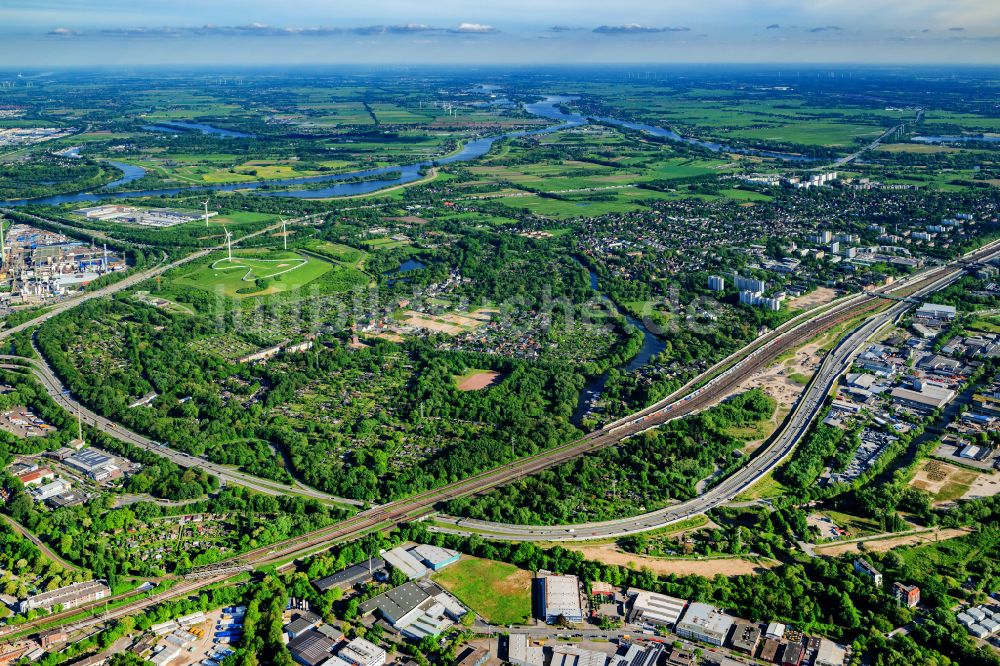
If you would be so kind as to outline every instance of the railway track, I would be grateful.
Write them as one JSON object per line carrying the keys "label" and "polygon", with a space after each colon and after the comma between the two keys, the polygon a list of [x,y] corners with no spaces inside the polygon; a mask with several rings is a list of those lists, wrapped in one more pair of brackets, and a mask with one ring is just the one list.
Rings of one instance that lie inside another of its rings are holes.
{"label": "railway track", "polygon": [[[897,299],[888,295],[897,292],[915,293],[961,270],[960,266],[943,266],[926,272],[916,281],[908,281],[887,291],[886,296],[874,292],[865,294],[843,308],[823,314],[758,348],[753,355],[686,396],[677,398],[666,404],[658,403],[575,441],[500,468],[482,472],[455,483],[361,512],[350,519],[280,543],[243,554],[243,560],[258,565],[278,562],[331,545],[337,541],[360,536],[380,526],[398,523],[431,512],[437,504],[461,497],[478,494],[617,443],[641,432],[673,420],[697,413],[715,404],[755,373],[771,364],[785,349],[797,346],[841,324],[881,308],[887,307]],[[979,256],[995,252],[998,243],[994,243],[968,257],[971,262]]]}
{"label": "railway track", "polygon": [[[957,274],[963,267],[997,252],[1000,241],[995,241],[947,266],[932,269],[889,290],[885,296],[875,293],[867,293],[845,303],[844,307],[822,314],[754,349],[746,359],[729,368],[686,396],[673,395],[667,399],[572,442],[498,469],[485,471],[441,488],[424,491],[408,498],[366,510],[346,520],[282,542],[243,553],[232,559],[259,566],[275,563],[318,551],[341,541],[357,538],[380,526],[394,525],[430,512],[440,502],[483,492],[599,449],[616,444],[624,439],[671,420],[696,413],[721,400],[748,377],[771,363],[786,349],[803,343],[823,332],[895,301],[895,294],[918,292]],[[118,617],[168,599],[226,580],[226,575],[186,581],[161,594],[121,606],[97,621]],[[18,632],[37,626],[47,626],[104,604],[90,606],[52,615],[38,621],[17,627]]]}

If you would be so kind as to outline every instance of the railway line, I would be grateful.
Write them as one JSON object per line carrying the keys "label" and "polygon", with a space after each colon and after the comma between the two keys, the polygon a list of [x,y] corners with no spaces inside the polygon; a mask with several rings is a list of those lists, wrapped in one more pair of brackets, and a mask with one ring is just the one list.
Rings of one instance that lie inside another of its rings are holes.
{"label": "railway line", "polygon": [[[483,492],[588,453],[614,444],[650,428],[700,411],[720,400],[758,370],[767,366],[786,349],[804,343],[819,334],[883,307],[903,313],[909,304],[896,298],[900,295],[923,294],[959,277],[965,266],[997,253],[1000,241],[994,242],[947,265],[925,271],[899,283],[884,294],[869,292],[847,298],[838,305],[787,330],[780,330],[762,344],[758,341],[744,349],[745,357],[713,375],[724,361],[661,401],[575,441],[497,469],[488,470],[437,489],[428,490],[398,501],[365,510],[348,519],[297,537],[246,552],[229,560],[259,566],[275,564],[323,550],[338,542],[358,538],[371,531],[417,518],[432,512],[437,503]],[[120,606],[109,614],[87,621],[89,625],[137,611],[166,599],[173,598],[227,580],[229,576],[221,573],[218,577],[188,579],[159,595]],[[770,469],[793,449],[794,439],[781,451],[770,450],[758,459],[765,464],[757,468],[744,468],[721,483],[740,489],[753,484],[759,476],[759,469]],[[44,626],[51,626],[66,617],[66,627],[82,628],[81,623],[74,623],[69,619],[104,603],[44,617]],[[15,628],[19,631],[32,627],[31,623]],[[865,333],[858,328],[851,337]]]}
{"label": "railway line", "polygon": [[345,521],[271,546],[246,553],[242,557],[247,561],[258,565],[281,561],[331,545],[337,541],[361,535],[382,525],[393,524],[425,515],[433,510],[435,505],[457,498],[481,493],[594,451],[614,445],[622,440],[672,420],[699,412],[721,400],[750,376],[769,365],[786,349],[798,346],[822,333],[880,308],[903,307],[908,305],[894,297],[902,295],[920,294],[961,275],[966,264],[979,261],[1000,251],[1000,241],[995,241],[949,264],[925,271],[895,285],[884,294],[867,292],[845,300],[841,306],[795,326],[791,331],[780,334],[755,349],[745,358],[681,398],[676,392],[664,400],[608,425],[577,440],[496,469],[485,471],[449,485],[364,511]]}

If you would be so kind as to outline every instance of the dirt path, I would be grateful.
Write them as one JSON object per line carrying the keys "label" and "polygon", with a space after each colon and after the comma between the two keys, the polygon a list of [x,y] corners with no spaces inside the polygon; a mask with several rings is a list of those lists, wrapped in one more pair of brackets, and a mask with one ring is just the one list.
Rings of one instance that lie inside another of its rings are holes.
{"label": "dirt path", "polygon": [[[885,552],[895,548],[951,539],[971,534],[972,528],[951,528],[953,529],[927,530],[893,537],[888,535],[881,535],[853,541],[820,545],[814,546],[814,550],[817,555],[830,556],[838,556],[846,553],[861,552]],[[863,549],[859,546],[863,545]]]}
{"label": "dirt path", "polygon": [[766,561],[756,562],[740,557],[699,559],[659,558],[639,555],[622,551],[614,544],[590,545],[577,545],[563,544],[565,548],[579,552],[588,559],[610,564],[632,568],[647,568],[660,575],[672,574],[679,575],[697,575],[710,578],[720,574],[726,576],[733,576],[757,573],[765,569],[771,568],[777,564]]}

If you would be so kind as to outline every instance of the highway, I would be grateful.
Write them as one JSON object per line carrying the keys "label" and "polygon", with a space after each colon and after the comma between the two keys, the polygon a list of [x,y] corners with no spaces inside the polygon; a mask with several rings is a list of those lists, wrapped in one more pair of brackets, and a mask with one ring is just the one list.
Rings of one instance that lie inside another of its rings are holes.
{"label": "highway", "polygon": [[[240,485],[271,495],[299,495],[323,501],[362,506],[361,502],[324,493],[297,482],[292,486],[261,478],[175,450],[129,430],[93,412],[75,400],[62,384],[39,351],[39,360],[0,354],[0,363],[27,365],[55,402],[71,413],[79,413],[83,422],[98,429],[119,440],[156,453],[185,468],[198,467],[218,476],[223,481]],[[224,249],[224,244],[215,247],[197,251],[180,259],[132,274],[106,287],[86,292],[61,302],[39,316],[17,326],[0,330],[0,340],[36,326],[89,300],[111,295],[134,286],[144,281],[217,251]],[[238,245],[241,241],[279,229],[280,223],[261,229],[233,241],[233,245]],[[287,221],[286,224],[301,223],[317,216],[313,215]],[[48,220],[27,215],[42,221]]]}
{"label": "highway", "polygon": [[[851,300],[835,312],[826,311],[809,322],[797,325],[794,331],[762,347],[754,346],[746,359],[716,377],[703,387],[650,413],[648,408],[637,413],[636,418],[624,419],[579,440],[451,484],[361,512],[339,523],[271,545],[251,550],[227,561],[260,566],[278,564],[324,550],[335,544],[356,539],[372,531],[429,515],[440,502],[482,492],[619,441],[650,427],[698,410],[719,400],[759,369],[768,365],[787,348],[793,348],[822,332],[877,308],[887,301],[876,294],[868,294]],[[911,305],[907,302],[897,301],[883,312],[862,324],[827,357],[835,360],[823,365],[811,382],[809,398],[801,399],[782,434],[748,465],[681,510],[681,516],[704,512],[715,502],[727,501],[750,486],[787,456],[815,413],[816,408],[859,344],[880,327],[900,316]],[[930,292],[960,277],[965,262],[982,260],[998,252],[999,240],[943,267],[928,270],[901,281],[889,291],[918,295]],[[16,628],[49,625],[65,616],[66,626],[76,630],[104,621],[96,618],[80,621],[70,621],[72,614],[104,605],[99,602]],[[185,581],[164,595],[163,599],[190,593],[226,579],[230,575]],[[144,599],[121,606],[114,613],[119,616],[135,612],[150,605],[150,600]],[[645,529],[656,529],[656,521],[641,522],[642,518],[632,518]],[[553,535],[531,535],[530,540],[553,541]],[[0,636],[14,631],[0,629]],[[580,536],[570,531],[569,538]],[[579,530],[579,525],[565,529]]]}
{"label": "highway", "polygon": [[[728,502],[753,485],[787,458],[823,408],[824,401],[840,376],[847,372],[870,338],[878,331],[896,320],[913,305],[904,301],[897,301],[890,308],[866,320],[850,332],[823,360],[818,370],[796,403],[792,412],[772,438],[769,444],[745,466],[696,498],[638,516],[601,522],[554,526],[540,526],[506,524],[442,516],[435,516],[435,522],[447,524],[432,530],[461,534],[482,534],[510,541],[577,541],[618,537],[662,528],[708,511]],[[919,297],[955,281],[963,273],[954,272],[918,290],[913,296]]]}
{"label": "highway", "polygon": [[31,371],[42,386],[54,401],[70,413],[79,414],[82,422],[98,429],[118,440],[155,453],[184,468],[198,467],[218,476],[223,482],[237,484],[265,494],[274,495],[299,495],[319,500],[360,505],[357,501],[336,497],[297,483],[292,486],[250,475],[232,467],[211,462],[207,459],[176,450],[132,431],[94,412],[74,399],[61,382],[39,352],[40,360],[0,354],[0,367],[12,368],[20,366]]}

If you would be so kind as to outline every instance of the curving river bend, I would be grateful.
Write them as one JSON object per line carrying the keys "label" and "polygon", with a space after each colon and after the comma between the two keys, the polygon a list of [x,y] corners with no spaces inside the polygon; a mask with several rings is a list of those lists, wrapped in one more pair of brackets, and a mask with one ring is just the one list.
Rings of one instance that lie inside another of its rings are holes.
{"label": "curving river bend", "polygon": [[[332,184],[326,188],[295,191],[260,191],[257,195],[299,198],[324,198],[368,194],[388,187],[410,183],[420,179],[423,171],[433,166],[474,160],[486,154],[496,142],[504,139],[545,134],[589,124],[592,119],[578,114],[562,112],[557,105],[571,101],[573,97],[553,95],[523,107],[529,114],[559,122],[541,129],[510,132],[471,140],[455,153],[434,160],[338,174],[281,179],[265,181],[116,192],[106,191],[139,180],[147,172],[141,167],[116,161],[108,162],[124,172],[124,176],[98,190],[11,201],[0,201],[0,207],[16,207],[31,204],[52,205],[86,203],[137,197],[168,196],[190,192],[256,190],[264,186],[274,187],[303,185],[327,182]],[[737,149],[718,143],[683,137],[670,129],[615,119],[597,117],[595,121],[645,132],[655,136],[699,146],[715,152],[740,152],[794,161],[808,161],[812,158],[787,154]],[[161,131],[184,129],[213,133],[238,139],[242,133],[225,130],[209,131],[216,128],[202,124],[172,122],[170,127],[161,127]],[[365,177],[363,182],[338,182]]]}

